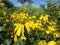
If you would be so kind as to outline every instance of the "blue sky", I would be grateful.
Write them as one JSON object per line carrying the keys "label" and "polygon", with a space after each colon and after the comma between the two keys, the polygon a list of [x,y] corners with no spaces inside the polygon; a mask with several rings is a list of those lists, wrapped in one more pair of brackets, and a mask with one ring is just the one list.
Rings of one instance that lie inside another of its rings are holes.
{"label": "blue sky", "polygon": [[[47,4],[46,0],[33,0],[34,3],[32,4],[35,6],[40,6],[42,4],[46,5]],[[18,0],[10,0],[12,3],[13,1],[13,3],[15,6],[19,6],[21,4],[16,1]]]}
{"label": "blue sky", "polygon": [[43,5],[47,5],[47,4],[46,0],[33,0],[34,3],[32,4],[35,6],[39,6],[43,4]]}

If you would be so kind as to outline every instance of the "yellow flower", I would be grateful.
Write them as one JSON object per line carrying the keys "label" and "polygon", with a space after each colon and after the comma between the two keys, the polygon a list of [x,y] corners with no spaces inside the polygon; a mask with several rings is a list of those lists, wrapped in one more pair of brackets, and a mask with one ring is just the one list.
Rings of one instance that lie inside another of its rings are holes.
{"label": "yellow flower", "polygon": [[29,21],[29,26],[34,30],[35,29],[35,25],[33,21]]}
{"label": "yellow flower", "polygon": [[17,13],[13,12],[15,13],[11,13],[13,14],[10,16],[12,19],[16,19],[17,17]]}
{"label": "yellow flower", "polygon": [[45,17],[44,16],[43,21],[47,21],[46,22],[49,20],[47,19],[49,18]]}
{"label": "yellow flower", "polygon": [[56,36],[57,37],[59,38],[59,33],[57,33]]}
{"label": "yellow flower", "polygon": [[8,18],[7,20],[6,18],[6,22],[9,22]]}
{"label": "yellow flower", "polygon": [[38,29],[36,30],[41,29],[42,25],[41,23],[35,23],[35,29]]}
{"label": "yellow flower", "polygon": [[35,27],[35,25],[33,21],[28,21],[30,22],[26,22],[25,24],[26,30],[27,28],[27,33],[30,34],[30,29],[31,27],[34,31]]}
{"label": "yellow flower", "polygon": [[53,34],[56,38],[59,38],[60,37],[60,33],[56,32]]}
{"label": "yellow flower", "polygon": [[20,36],[22,32],[22,36],[24,33],[24,25],[22,24],[18,24],[15,29],[14,31],[15,35]]}
{"label": "yellow flower", "polygon": [[51,31],[47,30],[46,33],[46,34],[50,34]]}
{"label": "yellow flower", "polygon": [[3,24],[4,28],[7,24]]}
{"label": "yellow flower", "polygon": [[26,19],[28,18],[25,16],[20,17],[25,20]]}
{"label": "yellow flower", "polygon": [[47,45],[56,45],[56,42],[54,41],[49,41]]}
{"label": "yellow flower", "polygon": [[14,41],[16,42],[18,37],[16,36],[20,36],[22,33],[23,38],[22,39],[24,38],[24,25],[22,24],[18,24],[15,29],[14,32]]}
{"label": "yellow flower", "polygon": [[28,12],[27,12],[23,14],[26,18],[28,16]]}
{"label": "yellow flower", "polygon": [[49,15],[45,15],[43,18],[43,21],[47,22],[48,20]]}
{"label": "yellow flower", "polygon": [[38,44],[39,45],[47,45],[47,42],[45,40],[41,40]]}
{"label": "yellow flower", "polygon": [[47,22],[48,20],[49,15],[41,15],[39,19],[44,21]]}
{"label": "yellow flower", "polygon": [[32,17],[29,17],[29,19],[32,19]]}
{"label": "yellow flower", "polygon": [[36,16],[32,16],[33,19],[36,19]]}
{"label": "yellow flower", "polygon": [[2,12],[5,16],[7,14],[7,10],[2,10]]}
{"label": "yellow flower", "polygon": [[27,19],[28,15],[28,13],[21,12],[19,15],[21,19]]}
{"label": "yellow flower", "polygon": [[41,21],[39,20],[35,21],[38,23],[41,23]]}
{"label": "yellow flower", "polygon": [[55,31],[55,29],[56,31],[55,26],[48,26],[48,30],[53,31]]}
{"label": "yellow flower", "polygon": [[0,2],[0,7],[3,7],[4,5],[4,3]]}
{"label": "yellow flower", "polygon": [[39,19],[42,20],[43,19],[43,15],[41,15]]}
{"label": "yellow flower", "polygon": [[51,16],[47,14],[47,15],[44,16],[49,17]]}

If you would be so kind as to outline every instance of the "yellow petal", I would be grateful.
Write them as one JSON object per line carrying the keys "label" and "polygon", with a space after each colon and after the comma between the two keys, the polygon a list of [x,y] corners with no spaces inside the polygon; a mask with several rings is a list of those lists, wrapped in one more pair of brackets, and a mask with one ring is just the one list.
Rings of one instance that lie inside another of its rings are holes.
{"label": "yellow petal", "polygon": [[22,25],[22,36],[24,36],[24,25]]}
{"label": "yellow petal", "polygon": [[39,41],[38,45],[47,45],[47,44],[46,40],[43,40]]}
{"label": "yellow petal", "polygon": [[47,45],[56,45],[56,42],[54,41],[49,41]]}
{"label": "yellow petal", "polygon": [[17,37],[18,36],[14,35],[14,42],[17,42]]}
{"label": "yellow petal", "polygon": [[19,28],[17,30],[16,35],[19,36],[21,35],[22,30],[22,26],[23,25],[19,24]]}
{"label": "yellow petal", "polygon": [[34,30],[35,29],[35,25],[33,21],[30,21],[28,25]]}
{"label": "yellow petal", "polygon": [[15,33],[16,32],[20,25],[18,24],[15,29],[14,32]]}
{"label": "yellow petal", "polygon": [[25,26],[28,34],[30,34],[30,28],[28,23],[25,23]]}
{"label": "yellow petal", "polygon": [[23,40],[26,40],[26,37],[25,36],[21,36],[22,41]]}

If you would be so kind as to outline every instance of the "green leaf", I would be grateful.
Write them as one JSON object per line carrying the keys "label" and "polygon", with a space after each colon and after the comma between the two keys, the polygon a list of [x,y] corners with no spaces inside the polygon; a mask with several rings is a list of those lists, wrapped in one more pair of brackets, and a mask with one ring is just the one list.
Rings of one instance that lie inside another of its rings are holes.
{"label": "green leaf", "polygon": [[11,40],[7,39],[4,41],[4,45],[10,45],[11,44]]}
{"label": "green leaf", "polygon": [[0,25],[0,31],[4,31],[4,27],[1,27]]}

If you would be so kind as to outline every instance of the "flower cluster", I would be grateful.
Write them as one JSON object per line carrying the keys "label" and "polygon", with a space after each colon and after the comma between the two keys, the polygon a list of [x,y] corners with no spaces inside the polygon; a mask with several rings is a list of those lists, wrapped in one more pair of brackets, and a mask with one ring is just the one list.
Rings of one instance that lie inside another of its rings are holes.
{"label": "flower cluster", "polygon": [[[33,15],[33,16],[29,16],[28,12],[22,12],[18,14],[14,12],[14,13],[12,13],[11,18],[13,22],[15,22],[14,25],[16,27],[14,31],[14,42],[16,42],[18,40],[18,37],[20,37],[22,39],[26,40],[26,37],[24,33],[25,33],[25,30],[27,31],[28,34],[30,34],[31,33],[31,28],[32,30],[36,30],[36,31],[42,31],[42,32],[45,32],[47,35],[52,35],[54,38],[59,38],[60,37],[60,33],[58,31],[60,30],[57,28],[57,20],[50,20],[49,18],[50,18],[50,15],[47,14],[47,15],[42,15],[38,19],[36,19],[38,17]],[[19,36],[17,37],[17,36]],[[26,28],[26,29],[25,29]],[[42,34],[41,34],[42,35]],[[41,37],[41,36],[40,37]],[[43,36],[42,37],[43,37]]]}

